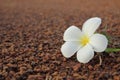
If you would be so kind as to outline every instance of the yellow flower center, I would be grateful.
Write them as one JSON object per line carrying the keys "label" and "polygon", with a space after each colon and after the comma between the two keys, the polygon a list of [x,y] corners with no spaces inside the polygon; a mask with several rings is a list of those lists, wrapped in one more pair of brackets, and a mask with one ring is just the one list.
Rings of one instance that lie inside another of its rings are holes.
{"label": "yellow flower center", "polygon": [[88,42],[89,44],[89,37],[86,35],[85,35],[81,37],[80,42],[82,45],[83,46],[85,46]]}

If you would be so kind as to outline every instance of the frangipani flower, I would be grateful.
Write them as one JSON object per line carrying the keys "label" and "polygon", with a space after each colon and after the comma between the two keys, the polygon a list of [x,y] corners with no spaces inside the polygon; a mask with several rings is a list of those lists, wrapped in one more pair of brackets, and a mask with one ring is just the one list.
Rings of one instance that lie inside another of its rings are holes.
{"label": "frangipani flower", "polygon": [[61,51],[64,57],[69,58],[75,54],[77,51],[77,60],[82,63],[86,63],[90,61],[94,56],[94,52],[102,52],[107,48],[108,42],[107,38],[103,35],[98,33],[95,33],[95,32],[100,25],[101,23],[101,19],[97,17],[93,17],[95,18],[91,18],[86,21],[83,25],[83,26],[82,30],[81,30],[75,26],[70,26],[65,32],[63,37],[64,41],[67,41],[62,45],[61,50]]}

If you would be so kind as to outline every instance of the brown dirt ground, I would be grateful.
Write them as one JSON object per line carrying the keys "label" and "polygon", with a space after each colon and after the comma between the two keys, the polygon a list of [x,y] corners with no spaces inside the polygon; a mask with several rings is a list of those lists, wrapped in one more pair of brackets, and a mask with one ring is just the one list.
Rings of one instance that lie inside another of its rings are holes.
{"label": "brown dirt ground", "polygon": [[71,25],[75,25],[81,28],[84,21],[91,17],[97,16],[102,18],[103,21],[101,26],[98,30],[98,32],[103,32],[106,25],[107,26],[109,27],[106,29],[106,33],[111,36],[111,41],[109,45],[109,47],[115,48],[114,47],[120,48],[120,0],[11,0],[0,0],[0,80],[120,80],[120,52],[112,53],[109,54],[104,52],[100,54],[102,54],[102,58],[103,62],[101,66],[99,64],[99,59],[97,55],[88,63],[86,64],[82,64],[77,61],[75,54],[72,58],[68,59],[64,58],[61,53],[60,50],[61,46],[64,42],[62,38],[64,30],[67,28]]}

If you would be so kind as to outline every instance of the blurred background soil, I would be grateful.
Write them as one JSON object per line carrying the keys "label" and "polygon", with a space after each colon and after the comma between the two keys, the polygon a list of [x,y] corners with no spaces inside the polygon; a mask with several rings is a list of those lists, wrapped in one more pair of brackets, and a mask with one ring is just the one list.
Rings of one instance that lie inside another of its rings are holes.
{"label": "blurred background soil", "polygon": [[99,64],[99,59],[97,55],[95,55],[93,59],[88,63],[87,64],[83,64],[79,63],[76,59],[76,55],[75,55],[71,58],[68,59],[64,58],[60,51],[60,47],[64,42],[62,37],[64,32],[69,26],[74,25],[79,26],[77,27],[82,28],[83,21],[84,22],[89,18],[94,17],[98,17],[102,18],[102,24],[98,30],[98,32],[106,32],[110,37],[110,42],[108,47],[115,48],[120,48],[120,0],[0,0],[0,80],[120,80],[120,52],[112,53],[104,53],[106,52],[101,53],[102,59],[103,61],[101,67]]}

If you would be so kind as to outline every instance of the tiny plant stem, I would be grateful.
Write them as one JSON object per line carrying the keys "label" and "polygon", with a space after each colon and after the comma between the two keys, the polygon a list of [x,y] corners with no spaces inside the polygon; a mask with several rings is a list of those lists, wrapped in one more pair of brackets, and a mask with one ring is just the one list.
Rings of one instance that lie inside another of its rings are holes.
{"label": "tiny plant stem", "polygon": [[113,52],[119,52],[120,50],[119,48],[108,48],[104,51],[108,53]]}
{"label": "tiny plant stem", "polygon": [[99,65],[102,65],[102,60],[101,56],[102,54],[101,53],[97,53],[97,54],[99,58]]}
{"label": "tiny plant stem", "polygon": [[102,65],[102,59],[100,54],[99,56],[99,62],[100,60],[99,65]]}

